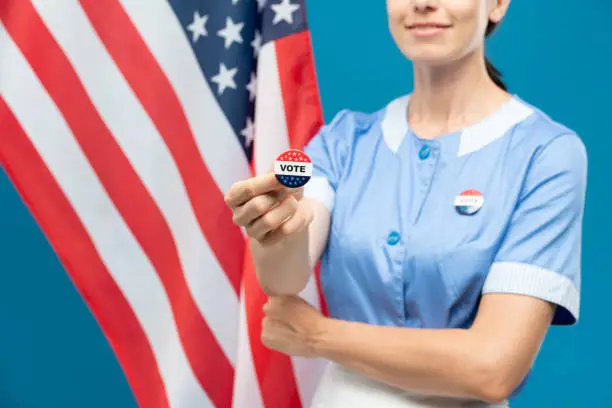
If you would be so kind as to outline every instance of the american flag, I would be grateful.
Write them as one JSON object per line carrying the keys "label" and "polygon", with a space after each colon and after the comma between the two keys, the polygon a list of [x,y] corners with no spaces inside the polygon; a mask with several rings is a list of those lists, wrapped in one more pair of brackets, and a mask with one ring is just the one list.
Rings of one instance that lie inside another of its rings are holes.
{"label": "american flag", "polygon": [[[191,408],[196,407],[279,408],[308,406],[322,368],[322,362],[290,358],[265,348],[259,339],[264,295],[258,287],[244,232],[232,223],[232,215],[222,199],[233,183],[270,170],[276,156],[289,148],[302,148],[323,124],[304,0],[0,0],[0,162],[48,239],[115,352],[139,406],[146,408]],[[315,306],[323,308],[316,273],[302,295]]]}

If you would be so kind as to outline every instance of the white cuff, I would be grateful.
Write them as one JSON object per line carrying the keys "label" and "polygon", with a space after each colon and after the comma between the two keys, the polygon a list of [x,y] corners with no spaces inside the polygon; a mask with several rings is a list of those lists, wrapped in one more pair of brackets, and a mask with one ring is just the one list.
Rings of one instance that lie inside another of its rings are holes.
{"label": "white cuff", "polygon": [[539,298],[563,307],[569,312],[574,320],[578,320],[580,303],[580,292],[573,282],[565,276],[534,265],[516,262],[494,262],[487,277],[482,290],[483,294],[490,293],[514,293],[527,295]]}
{"label": "white cuff", "polygon": [[327,178],[320,176],[315,176],[317,177],[312,177],[304,187],[304,197],[314,199],[320,202],[328,209],[331,215],[334,205],[335,193],[329,182]]}

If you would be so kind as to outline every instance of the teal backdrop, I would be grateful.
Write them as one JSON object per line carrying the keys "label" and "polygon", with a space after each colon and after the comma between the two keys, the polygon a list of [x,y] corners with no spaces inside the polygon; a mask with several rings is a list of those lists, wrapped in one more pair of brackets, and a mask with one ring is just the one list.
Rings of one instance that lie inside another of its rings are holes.
{"label": "teal backdrop", "polygon": [[[489,56],[503,72],[512,91],[578,132],[586,144],[589,157],[589,177],[584,230],[583,272],[581,319],[576,327],[552,328],[536,363],[530,382],[512,407],[612,407],[612,321],[609,310],[612,275],[609,265],[612,254],[611,179],[612,125],[612,24],[612,3],[608,0],[515,0],[500,30],[488,43]],[[136,404],[108,344],[41,233],[3,172],[0,176],[0,255],[1,259],[0,314],[0,408],[135,408]],[[307,4],[325,118],[328,122],[339,109],[348,108],[369,111],[378,109],[391,99],[411,89],[411,66],[396,49],[388,33],[384,1],[346,0],[309,0]]]}

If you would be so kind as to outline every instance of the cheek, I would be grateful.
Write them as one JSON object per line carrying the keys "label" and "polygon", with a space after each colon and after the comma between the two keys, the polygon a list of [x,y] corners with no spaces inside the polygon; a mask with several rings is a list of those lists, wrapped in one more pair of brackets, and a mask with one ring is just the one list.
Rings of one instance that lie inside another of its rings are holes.
{"label": "cheek", "polygon": [[459,29],[461,37],[466,38],[472,38],[481,36],[484,32],[488,18],[487,17],[488,4],[489,0],[441,0],[448,12],[452,15],[456,25]]}
{"label": "cheek", "polygon": [[410,4],[410,0],[387,0],[387,12],[390,25],[401,24],[406,15],[409,10]]}
{"label": "cheek", "polygon": [[391,35],[395,42],[399,45],[402,43],[403,19],[400,14],[396,13],[389,13],[388,18],[388,27]]}
{"label": "cheek", "polygon": [[411,0],[387,0],[387,5],[388,23],[390,31],[396,42],[401,43],[402,41],[402,36],[404,32],[404,23],[410,11],[410,4]]}
{"label": "cheek", "polygon": [[482,23],[476,17],[472,19],[464,21],[455,39],[457,48],[463,49],[464,51],[468,52],[482,45],[484,41],[484,37],[486,26],[486,22]]}
{"label": "cheek", "polygon": [[405,0],[386,0],[387,11],[390,13],[396,13],[399,9],[403,7],[405,8],[407,1]]}
{"label": "cheek", "polygon": [[447,12],[457,19],[466,18],[479,14],[481,10],[485,10],[487,7],[487,2],[490,0],[439,0],[439,5],[444,8]]}

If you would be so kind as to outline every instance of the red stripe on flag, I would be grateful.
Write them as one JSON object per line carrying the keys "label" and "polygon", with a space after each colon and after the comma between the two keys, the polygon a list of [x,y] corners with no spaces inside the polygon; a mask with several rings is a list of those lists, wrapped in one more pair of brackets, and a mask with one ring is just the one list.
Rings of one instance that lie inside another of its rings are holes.
{"label": "red stripe on flag", "polygon": [[[320,129],[323,124],[323,116],[318,87],[309,30],[280,39],[275,44],[282,96],[286,114],[286,120],[290,144],[292,148],[302,149]],[[321,309],[324,314],[328,315],[327,306],[320,285],[320,265],[316,264],[315,273]]]}
{"label": "red stripe on flag", "polygon": [[265,347],[261,341],[262,320],[264,316],[263,307],[267,299],[259,284],[250,250],[247,249],[245,258],[244,291],[245,305],[250,345],[253,361],[259,384],[262,398],[265,407],[274,408],[301,408],[302,406],[296,383],[291,360],[288,356]]}
{"label": "red stripe on flag", "polygon": [[198,309],[185,281],[177,250],[168,226],[161,212],[125,156],[88,97],[75,71],[30,2],[25,0],[13,3],[11,14],[7,15],[7,7],[0,8],[0,18],[10,34],[58,107],[114,204],[155,268],[169,297],[180,340],[190,363],[198,380],[216,406],[231,406],[234,370]]}
{"label": "red stripe on flag", "polygon": [[302,32],[276,40],[275,47],[282,95],[291,147],[302,149],[319,130],[323,124],[322,109],[318,89],[309,31]]}
{"label": "red stripe on flag", "polygon": [[117,357],[131,387],[139,406],[149,408],[165,408],[169,407],[165,388],[152,351],[144,332],[131,308],[100,258],[93,243],[77,215],[25,133],[2,98],[0,98],[0,162],[15,185],[25,203],[45,234],[79,292],[92,310]]}
{"label": "red stripe on flag", "polygon": [[236,254],[243,254],[245,241],[241,231],[232,221],[232,212],[223,200],[223,194],[213,179],[200,154],[194,138],[180,103],[169,81],[120,4],[116,2],[107,2],[104,7],[100,7],[99,0],[79,0],[97,33],[129,84],[158,129],[176,162],[203,233],[235,290],[239,296],[243,264],[242,257]]}

